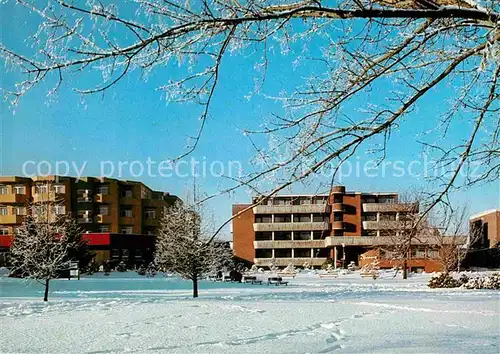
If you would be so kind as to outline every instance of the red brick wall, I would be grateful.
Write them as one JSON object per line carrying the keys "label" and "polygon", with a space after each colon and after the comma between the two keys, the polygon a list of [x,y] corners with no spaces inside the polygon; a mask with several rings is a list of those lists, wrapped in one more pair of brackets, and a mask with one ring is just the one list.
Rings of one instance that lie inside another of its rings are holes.
{"label": "red brick wall", "polygon": [[[255,252],[253,244],[255,237],[253,229],[254,217],[253,210],[251,209],[236,217],[232,220],[233,240],[233,251],[235,256],[249,261],[253,263]],[[251,205],[249,204],[236,204],[232,206],[232,216]]]}

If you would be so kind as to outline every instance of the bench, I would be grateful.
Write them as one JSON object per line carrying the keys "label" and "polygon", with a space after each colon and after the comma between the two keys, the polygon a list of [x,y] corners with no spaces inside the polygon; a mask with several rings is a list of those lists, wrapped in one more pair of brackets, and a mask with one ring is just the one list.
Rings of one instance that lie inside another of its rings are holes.
{"label": "bench", "polygon": [[257,277],[253,276],[244,276],[243,279],[245,283],[258,284],[262,284],[262,280],[257,280]]}
{"label": "bench", "polygon": [[322,278],[327,278],[325,279],[332,278],[336,278],[338,277],[338,273],[328,273],[324,274],[319,274],[319,277]]}
{"label": "bench", "polygon": [[232,276],[227,275],[223,277],[223,281],[226,282],[231,282],[234,280],[230,277]]}
{"label": "bench", "polygon": [[288,277],[295,278],[296,274],[296,272],[279,272],[276,274],[280,277]]}
{"label": "bench", "polygon": [[370,272],[363,272],[359,274],[362,276],[360,277],[365,278],[371,278],[376,279],[380,276],[376,273]]}
{"label": "bench", "polygon": [[269,279],[268,277],[267,285],[269,285],[273,284],[277,286],[280,285],[288,285],[288,281],[283,281],[281,277],[270,277]]}

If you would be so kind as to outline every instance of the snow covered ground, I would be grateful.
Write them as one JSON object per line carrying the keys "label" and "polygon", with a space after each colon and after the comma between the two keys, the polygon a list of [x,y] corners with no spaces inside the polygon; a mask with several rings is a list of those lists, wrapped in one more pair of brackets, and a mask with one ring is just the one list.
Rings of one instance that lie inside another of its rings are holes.
{"label": "snow covered ground", "polygon": [[142,353],[327,353],[333,352],[354,353],[500,353],[500,296],[498,291],[451,289],[430,289],[425,286],[430,275],[417,275],[406,281],[392,278],[389,274],[377,280],[361,279],[358,273],[329,280],[321,279],[315,274],[299,274],[288,287],[276,286],[202,282],[199,299],[191,299],[190,283],[171,277],[144,278],[132,273],[115,273],[108,277],[98,275],[70,281],[62,280],[53,281],[51,295],[48,305],[41,301],[42,289],[40,285],[0,276],[0,352],[111,353],[133,352]]}

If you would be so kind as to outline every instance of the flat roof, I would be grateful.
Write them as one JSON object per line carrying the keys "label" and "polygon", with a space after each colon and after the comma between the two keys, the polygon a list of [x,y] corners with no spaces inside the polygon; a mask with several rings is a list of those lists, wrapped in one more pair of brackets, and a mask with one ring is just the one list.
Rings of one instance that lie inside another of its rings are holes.
{"label": "flat roof", "polygon": [[477,219],[485,216],[491,214],[500,212],[500,209],[491,209],[484,211],[480,213],[470,216],[469,220]]}

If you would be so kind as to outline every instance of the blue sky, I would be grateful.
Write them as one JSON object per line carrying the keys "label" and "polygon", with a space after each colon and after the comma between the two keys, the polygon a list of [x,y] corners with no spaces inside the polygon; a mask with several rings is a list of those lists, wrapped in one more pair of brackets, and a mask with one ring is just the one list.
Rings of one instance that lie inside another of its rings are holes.
{"label": "blue sky", "polygon": [[[26,95],[14,112],[5,101],[1,103],[0,140],[0,175],[21,175],[24,161],[74,161],[80,165],[87,160],[86,175],[98,175],[100,171],[99,160],[109,160],[114,162],[139,160],[145,163],[147,158],[158,161],[174,157],[181,153],[188,136],[193,135],[198,127],[197,107],[188,104],[181,106],[167,103],[156,88],[165,83],[169,75],[180,75],[187,69],[182,65],[175,68],[155,72],[146,83],[135,74],[126,78],[103,96],[87,96],[84,101],[70,89],[76,81],[80,86],[90,83],[91,79],[79,78],[63,87],[56,100],[48,101],[46,95],[48,86],[43,85]],[[221,76],[204,134],[197,149],[192,156],[198,160],[221,161],[238,160],[246,167],[254,150],[241,132],[241,128],[256,127],[269,113],[282,114],[281,104],[257,94],[248,100],[244,97],[254,89],[255,56],[229,55],[222,62]],[[393,134],[388,147],[388,158],[392,160],[421,160],[421,149],[414,141],[417,135],[428,124],[425,117],[436,113],[436,108],[452,93],[445,86],[421,103],[417,112],[409,118],[414,120]],[[289,90],[308,73],[316,69],[313,64],[298,69],[293,66],[294,52],[284,56],[278,52],[269,53],[272,63],[267,72],[267,79],[262,93],[274,95],[282,90]],[[24,13],[9,5],[0,5],[1,42],[12,48],[21,48],[23,38],[33,24]],[[351,190],[399,191],[416,186],[426,188],[427,182],[421,178],[403,179],[390,176],[386,178],[351,178],[342,182]],[[456,201],[468,204],[471,213],[500,207],[500,187],[498,183],[491,183],[455,194]],[[151,187],[183,196],[193,183],[191,178],[132,177],[124,173],[123,178],[139,179]],[[221,222],[230,216],[232,203],[250,201],[247,191],[241,190],[231,196],[220,196],[209,205],[214,209],[217,220]],[[221,184],[228,185],[221,178],[209,177],[198,181],[206,193],[214,193]],[[20,78],[18,73],[9,71],[0,63],[1,86],[8,86]],[[382,97],[373,92],[366,100],[380,101]],[[457,136],[467,128],[467,123],[457,128]],[[299,185],[294,191],[304,191]],[[361,155],[357,159],[364,160],[367,156]]]}

